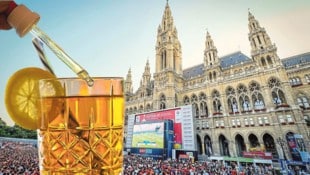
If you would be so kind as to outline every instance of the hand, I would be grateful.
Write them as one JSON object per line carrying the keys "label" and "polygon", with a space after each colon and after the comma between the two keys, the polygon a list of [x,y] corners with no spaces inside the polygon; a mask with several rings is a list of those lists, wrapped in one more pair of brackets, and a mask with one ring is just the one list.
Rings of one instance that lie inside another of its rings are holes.
{"label": "hand", "polygon": [[10,12],[16,7],[16,5],[14,1],[0,1],[0,30],[8,30],[12,28],[8,22],[7,21],[7,17]]}

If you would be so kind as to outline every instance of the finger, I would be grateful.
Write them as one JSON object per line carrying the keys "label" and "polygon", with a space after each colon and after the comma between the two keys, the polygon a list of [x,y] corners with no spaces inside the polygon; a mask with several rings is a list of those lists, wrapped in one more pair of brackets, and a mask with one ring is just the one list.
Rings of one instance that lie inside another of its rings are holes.
{"label": "finger", "polygon": [[12,1],[4,1],[0,0],[0,15],[1,13],[5,13],[5,11],[6,11],[8,7],[11,2]]}
{"label": "finger", "polygon": [[8,23],[7,21],[7,17],[5,15],[1,15],[0,13],[0,29],[3,30],[8,30],[12,28]]}

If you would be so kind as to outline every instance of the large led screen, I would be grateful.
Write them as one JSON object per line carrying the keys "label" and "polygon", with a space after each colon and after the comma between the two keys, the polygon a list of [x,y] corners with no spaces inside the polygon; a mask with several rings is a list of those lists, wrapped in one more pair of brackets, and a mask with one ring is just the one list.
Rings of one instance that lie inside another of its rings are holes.
{"label": "large led screen", "polygon": [[133,132],[132,143],[132,147],[141,148],[164,148],[164,122],[158,122],[154,123],[147,123],[137,124],[133,126]]}

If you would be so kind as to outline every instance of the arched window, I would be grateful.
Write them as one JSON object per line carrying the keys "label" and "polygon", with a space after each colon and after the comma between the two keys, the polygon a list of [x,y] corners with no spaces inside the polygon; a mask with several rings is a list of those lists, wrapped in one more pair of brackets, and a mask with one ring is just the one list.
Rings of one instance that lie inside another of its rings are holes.
{"label": "arched window", "polygon": [[239,85],[237,89],[237,90],[239,97],[239,104],[243,112],[244,111],[249,111],[251,110],[250,99],[248,96],[248,92],[246,87],[243,85]]}
{"label": "arched window", "polygon": [[208,117],[208,112],[207,103],[205,101],[201,101],[200,104],[200,113],[202,117]]}
{"label": "arched window", "polygon": [[193,109],[194,113],[194,116],[197,118],[199,118],[199,108],[197,103],[195,102],[193,103],[192,104]]}
{"label": "arched window", "polygon": [[149,111],[147,112],[151,111],[151,105],[148,103],[146,106],[146,111]]}
{"label": "arched window", "polygon": [[215,71],[214,70],[213,75],[214,80],[216,80],[217,76]]}
{"label": "arched window", "polygon": [[199,99],[200,107],[199,105],[200,111],[200,113],[202,117],[208,117],[208,111],[206,99],[206,94],[204,93],[200,93],[199,95]]}
{"label": "arched window", "polygon": [[236,94],[235,89],[231,88],[233,87],[228,87],[226,91],[226,95],[228,99],[227,98],[228,102],[229,111],[230,113],[234,113],[238,112],[238,104],[236,98]]}
{"label": "arched window", "polygon": [[198,102],[198,98],[194,93],[191,97],[191,103]]}
{"label": "arched window", "polygon": [[290,82],[291,86],[301,85],[302,83],[300,78],[298,77],[292,77],[294,78],[290,78]]}
{"label": "arched window", "polygon": [[267,56],[267,61],[269,65],[270,65],[274,64],[272,62],[272,60],[270,56]]}
{"label": "arched window", "polygon": [[188,96],[185,96],[183,99],[183,104],[185,105],[189,105],[190,104],[190,100]]}
{"label": "arched window", "polygon": [[264,67],[268,66],[266,64],[266,62],[264,58],[261,58],[261,63],[263,67]]}
{"label": "arched window", "polygon": [[250,94],[251,94],[252,102],[254,109],[257,110],[265,109],[265,106],[263,97],[261,93],[260,85],[256,82],[251,82],[249,86]]}
{"label": "arched window", "polygon": [[297,102],[299,106],[305,109],[306,109],[310,107],[308,98],[306,97],[302,94],[298,95],[301,96],[297,98]]}
{"label": "arched window", "polygon": [[166,50],[164,50],[161,54],[161,69],[165,69],[166,67],[166,63],[167,62],[166,58],[167,60],[166,55]]}
{"label": "arched window", "polygon": [[198,103],[198,99],[197,95],[193,94],[191,97],[191,104],[192,104],[195,116],[197,119],[199,116],[199,110]]}
{"label": "arched window", "polygon": [[271,78],[268,83],[268,85],[271,90],[271,92],[273,103],[277,105],[277,106],[282,104],[286,104],[287,103],[286,101],[286,97],[285,99],[284,93],[281,89],[281,85],[279,80],[275,78]]}
{"label": "arched window", "polygon": [[144,106],[140,105],[139,110],[139,112],[143,112],[143,107]]}
{"label": "arched window", "polygon": [[239,97],[239,103],[242,109],[242,111],[250,111],[251,109],[250,101],[248,96],[242,95]]}
{"label": "arched window", "polygon": [[213,112],[216,113],[221,113],[222,111],[222,107],[220,99],[220,95],[218,91],[216,90],[214,90],[212,94],[213,106]]}
{"label": "arched window", "polygon": [[164,94],[163,93],[160,97],[160,102],[159,105],[160,103],[159,109],[166,109],[166,98]]}
{"label": "arched window", "polygon": [[137,107],[134,107],[133,112],[133,113],[137,113]]}
{"label": "arched window", "polygon": [[177,59],[176,55],[177,57],[177,52],[175,51],[173,55],[173,68],[176,72]]}

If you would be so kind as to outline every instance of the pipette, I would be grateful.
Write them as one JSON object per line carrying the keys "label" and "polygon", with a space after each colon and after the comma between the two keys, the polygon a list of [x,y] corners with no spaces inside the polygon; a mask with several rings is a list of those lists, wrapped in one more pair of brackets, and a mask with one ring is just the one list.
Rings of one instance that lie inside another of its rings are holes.
{"label": "pipette", "polygon": [[88,72],[73,60],[65,51],[52,40],[51,40],[49,36],[42,31],[38,26],[34,25],[33,25],[31,30],[29,31],[36,37],[37,37],[48,46],[53,53],[70,68],[75,73],[82,79],[83,79],[87,82],[88,86],[92,86],[94,82],[93,83],[93,79],[89,76]]}
{"label": "pipette", "polygon": [[38,38],[50,48],[52,52],[72,70],[76,73],[79,77],[87,82],[88,86],[92,86],[94,82],[93,81],[93,80],[89,75],[87,71],[78,64],[63,50],[46,34],[39,28],[37,27],[36,23],[39,21],[40,17],[37,13],[31,11],[25,6],[21,4],[22,5],[17,5],[14,1],[10,1],[7,5],[8,5],[8,9],[6,10],[7,20],[10,25],[11,26],[16,29],[16,31],[20,37],[22,37],[30,31],[34,36]]}

